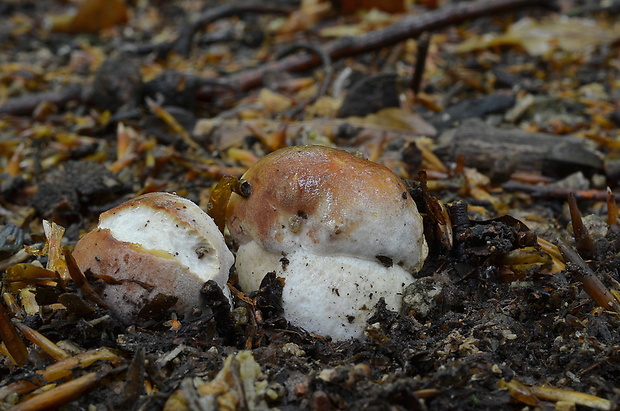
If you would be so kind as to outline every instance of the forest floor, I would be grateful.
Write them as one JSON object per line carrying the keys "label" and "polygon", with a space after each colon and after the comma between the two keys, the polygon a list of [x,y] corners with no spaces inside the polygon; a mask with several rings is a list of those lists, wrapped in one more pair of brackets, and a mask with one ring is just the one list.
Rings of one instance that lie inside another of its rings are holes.
{"label": "forest floor", "polygon": [[[0,320],[0,409],[170,409],[311,409],[434,410],[457,409],[620,409],[620,225],[616,203],[620,198],[620,8],[619,2],[502,0],[486,2],[450,1],[324,1],[224,2],[188,0],[83,1],[77,14],[78,2],[6,0],[0,6]],[[70,269],[62,254],[96,226],[99,214],[137,195],[155,191],[175,192],[207,209],[213,188],[224,175],[240,176],[259,158],[284,146],[319,144],[345,149],[385,165],[406,181],[423,215],[430,254],[419,276],[407,289],[403,313],[392,312],[379,302],[363,338],[337,342],[290,325],[281,314],[275,282],[255,294],[236,293],[233,316],[215,316],[207,305],[196,315],[181,316],[165,308],[129,326],[122,323],[91,294],[101,278],[62,275]]]}

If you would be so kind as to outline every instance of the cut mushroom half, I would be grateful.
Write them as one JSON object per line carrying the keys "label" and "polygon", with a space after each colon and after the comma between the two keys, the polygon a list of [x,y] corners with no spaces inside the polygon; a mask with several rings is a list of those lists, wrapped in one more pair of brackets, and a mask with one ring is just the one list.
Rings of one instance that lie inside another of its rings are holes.
{"label": "cut mushroom half", "polygon": [[171,193],[157,192],[136,197],[100,215],[98,227],[87,234],[77,243],[73,254],[79,267],[107,279],[102,295],[103,299],[125,324],[134,322],[142,310],[158,296],[166,296],[173,309],[180,313],[186,313],[196,308],[200,309],[205,307],[201,291],[203,284],[212,279],[230,296],[226,286],[230,268],[233,263],[233,255],[228,249],[221,233],[211,218],[197,205],[189,200]]}

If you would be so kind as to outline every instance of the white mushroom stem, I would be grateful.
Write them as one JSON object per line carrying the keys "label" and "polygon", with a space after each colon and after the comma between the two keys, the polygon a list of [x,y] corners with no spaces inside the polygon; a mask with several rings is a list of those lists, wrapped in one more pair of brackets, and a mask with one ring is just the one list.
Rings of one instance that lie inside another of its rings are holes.
{"label": "white mushroom stem", "polygon": [[287,319],[294,324],[338,341],[362,336],[376,304],[383,297],[389,310],[400,311],[402,304],[402,294],[405,287],[414,280],[410,273],[399,266],[386,267],[378,262],[347,256],[316,256],[301,250],[284,256],[265,252],[257,243],[252,241],[240,247],[237,254],[237,271],[247,274],[240,276],[240,286],[245,290],[257,290],[265,273],[275,271],[277,276],[285,279],[282,297],[283,308]]}
{"label": "white mushroom stem", "polygon": [[97,228],[86,235],[77,244],[73,254],[80,269],[113,278],[115,283],[106,284],[102,297],[125,323],[133,322],[142,308],[158,294],[176,297],[177,301],[172,308],[183,314],[195,308],[204,308],[201,292],[202,285],[209,280],[213,280],[228,294],[226,284],[233,257],[216,225],[206,213],[191,201],[170,193],[151,193],[136,198],[102,214]]}

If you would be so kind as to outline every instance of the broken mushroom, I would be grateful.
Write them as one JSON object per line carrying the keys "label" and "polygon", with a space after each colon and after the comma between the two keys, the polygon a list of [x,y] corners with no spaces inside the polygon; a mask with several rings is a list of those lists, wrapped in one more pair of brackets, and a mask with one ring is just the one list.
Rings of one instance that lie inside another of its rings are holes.
{"label": "broken mushroom", "polygon": [[226,285],[230,268],[233,263],[233,255],[228,249],[221,233],[210,217],[192,201],[170,193],[158,192],[139,196],[100,215],[98,227],[79,240],[72,255],[83,272],[88,270],[104,279],[105,286],[102,292],[103,299],[125,324],[133,322],[152,301],[167,301],[170,306],[180,313],[186,313],[195,308],[205,307],[200,290],[206,281],[213,280],[229,295]]}
{"label": "broken mushroom", "polygon": [[235,261],[239,284],[246,293],[257,289],[266,273],[273,271],[285,280],[282,298],[285,317],[293,324],[315,333],[330,336],[335,340],[361,337],[374,307],[380,298],[384,298],[388,307],[394,310],[401,309],[403,290],[423,264],[428,251],[424,237],[422,219],[403,182],[386,167],[352,155],[344,151],[320,146],[300,146],[281,149],[264,157],[241,177],[253,187],[248,197],[232,194],[227,211],[227,221],[231,236],[240,244]]}

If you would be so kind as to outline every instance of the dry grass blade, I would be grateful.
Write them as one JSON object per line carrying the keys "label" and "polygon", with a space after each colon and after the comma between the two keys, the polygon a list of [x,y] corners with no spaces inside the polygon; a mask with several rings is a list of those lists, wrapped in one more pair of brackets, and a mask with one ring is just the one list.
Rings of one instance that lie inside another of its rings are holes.
{"label": "dry grass blade", "polygon": [[84,352],[50,365],[43,370],[36,372],[47,382],[52,382],[70,375],[76,367],[86,368],[87,367],[98,361],[109,361],[116,365],[120,364],[121,358],[115,353],[107,348],[104,347]]}
{"label": "dry grass blade", "polygon": [[15,411],[33,411],[55,409],[67,404],[81,397],[84,393],[93,389],[101,385],[104,379],[109,376],[125,369],[125,367],[120,367],[109,372],[93,372],[89,373],[30,398],[18,404],[10,410]]}
{"label": "dry grass blade", "polygon": [[174,133],[178,134],[182,138],[184,142],[194,149],[201,150],[200,145],[194,141],[187,131],[179,124],[175,118],[162,107],[156,103],[152,100],[147,98],[147,104],[150,110],[158,117],[166,123]]}
{"label": "dry grass blade", "polygon": [[69,280],[69,275],[62,251],[62,240],[65,230],[65,228],[53,222],[43,220],[43,226],[46,238],[47,238],[48,254],[47,270],[58,272],[63,281]]}
{"label": "dry grass blade", "polygon": [[546,387],[532,386],[530,388],[535,395],[540,398],[557,402],[561,401],[600,410],[611,410],[611,403],[609,400],[584,393],[552,387]]}
{"label": "dry grass blade", "polygon": [[82,353],[47,366],[45,369],[36,371],[37,375],[41,378],[35,378],[31,381],[27,380],[21,380],[0,388],[0,401],[5,399],[10,395],[22,395],[35,390],[46,384],[51,383],[60,379],[70,377],[76,368],[85,368],[98,361],[108,361],[115,365],[119,365],[121,361],[120,357],[109,349],[104,347]]}
{"label": "dry grass blade", "polygon": [[499,388],[506,388],[509,392],[513,398],[525,404],[532,406],[539,406],[540,402],[534,394],[529,387],[514,379],[508,382],[502,379],[498,383]]}
{"label": "dry grass blade", "polygon": [[8,258],[0,261],[0,271],[4,271],[9,267],[13,265],[18,264],[26,260],[31,257],[29,253],[26,250],[22,249]]}
{"label": "dry grass blade", "polygon": [[46,269],[38,265],[27,263],[19,263],[11,266],[7,268],[3,276],[3,281],[9,285],[9,289],[14,292],[18,292],[28,284],[32,284],[48,286],[56,286],[60,280],[57,272]]}
{"label": "dry grass blade", "polygon": [[542,250],[551,256],[553,265],[551,272],[554,273],[560,272],[565,270],[566,266],[562,257],[562,255],[558,247],[554,244],[540,237],[537,237],[537,241]]}
{"label": "dry grass blade", "polygon": [[611,401],[595,396],[570,390],[550,387],[532,386],[528,386],[515,379],[507,382],[503,379],[499,383],[500,388],[507,388],[511,395],[516,399],[526,404],[535,406],[539,405],[539,399],[565,403],[573,406],[578,405],[600,410],[611,410],[612,406]]}
{"label": "dry grass blade", "polygon": [[28,351],[26,345],[17,331],[16,327],[12,324],[7,314],[3,303],[0,300],[0,338],[4,344],[14,362],[18,365],[23,365],[27,362]]}
{"label": "dry grass blade", "polygon": [[56,360],[62,360],[70,357],[66,352],[53,342],[47,338],[37,331],[18,321],[12,321],[16,326],[26,338],[34,344],[38,346],[42,349],[49,355]]}
{"label": "dry grass blade", "polygon": [[16,382],[12,383],[0,388],[0,401],[4,400],[10,395],[22,395],[32,391],[40,387],[32,382],[25,380],[21,380]]}
{"label": "dry grass blade", "polygon": [[6,292],[7,293],[2,294],[3,301],[8,311],[13,317],[22,318],[24,314],[24,310],[22,306],[18,303],[14,295],[10,293]]}

